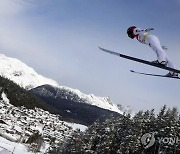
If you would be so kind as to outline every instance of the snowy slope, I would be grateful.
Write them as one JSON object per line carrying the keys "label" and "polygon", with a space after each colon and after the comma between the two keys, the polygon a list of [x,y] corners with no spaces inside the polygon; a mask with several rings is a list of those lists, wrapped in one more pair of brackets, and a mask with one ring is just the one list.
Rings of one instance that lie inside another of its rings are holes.
{"label": "snowy slope", "polygon": [[77,96],[77,99],[82,100],[87,103],[91,105],[92,105],[105,109],[117,112],[122,114],[123,112],[118,109],[117,105],[113,103],[111,99],[108,97],[100,97],[93,95],[95,94],[90,94],[88,95],[83,93],[76,89],[73,89],[68,87],[60,86],[59,88],[62,90],[68,91],[67,92]]}
{"label": "snowy slope", "polygon": [[13,81],[22,87],[28,90],[41,85],[45,84],[49,84],[54,86],[58,86],[58,83],[55,81],[42,76],[43,75],[39,75],[36,71],[35,73],[34,69],[29,67],[25,64],[19,60],[18,59],[6,57],[5,55],[1,54],[0,55],[0,75],[5,77]]}
{"label": "snowy slope", "polygon": [[22,87],[28,90],[32,89],[39,86],[47,84],[58,88],[66,90],[66,91],[75,95],[80,99],[85,101],[87,103],[101,108],[106,109],[120,113],[123,113],[124,111],[119,109],[116,104],[112,103],[111,99],[108,97],[98,97],[92,94],[88,95],[84,94],[78,90],[62,86],[58,86],[60,85],[55,81],[51,79],[45,77],[39,74],[32,68],[28,66],[19,60],[18,59],[6,57],[5,55],[1,54],[0,55],[0,75],[5,77],[13,81]]}
{"label": "snowy slope", "polygon": [[27,150],[28,144],[26,144],[22,143],[23,139],[26,142],[30,135],[37,131],[42,135],[44,142],[44,146],[41,147],[40,153],[44,153],[45,150],[50,146],[50,142],[44,139],[50,138],[54,138],[57,142],[68,139],[74,131],[74,130],[78,128],[82,131],[84,131],[87,127],[83,125],[72,123],[70,123],[59,120],[58,116],[50,113],[41,109],[35,108],[34,110],[25,108],[26,107],[16,107],[11,104],[10,105],[10,101],[7,96],[3,91],[0,95],[2,99],[0,99],[0,121],[1,119],[0,126],[0,154],[11,154],[13,150],[14,152],[12,153],[17,154],[26,154],[32,153]]}
{"label": "snowy slope", "polygon": [[4,138],[0,137],[0,154],[12,154],[12,152],[15,154],[21,154],[19,153],[26,154],[32,154],[32,153],[27,151],[27,147],[22,144],[18,143],[12,142]]}

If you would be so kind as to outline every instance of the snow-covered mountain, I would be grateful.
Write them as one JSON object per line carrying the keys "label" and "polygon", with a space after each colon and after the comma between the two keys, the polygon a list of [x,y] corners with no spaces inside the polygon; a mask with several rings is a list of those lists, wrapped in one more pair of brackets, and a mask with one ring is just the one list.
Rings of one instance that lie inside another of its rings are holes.
{"label": "snow-covered mountain", "polygon": [[57,82],[51,79],[44,77],[36,72],[33,68],[29,67],[25,64],[19,60],[14,58],[10,58],[2,54],[0,54],[0,75],[5,77],[13,81],[22,87],[28,90],[36,87],[41,85],[48,84],[55,86],[59,86]]}
{"label": "snow-covered mountain", "polygon": [[[56,112],[53,113],[59,114],[62,118],[63,116],[63,120],[74,121],[72,122],[79,123],[85,125],[92,125],[97,119],[101,119],[102,121],[112,114],[115,115],[120,115],[116,112],[114,112],[109,109],[110,110],[101,108],[103,107],[98,107],[97,105],[101,106],[104,104],[98,104],[99,102],[102,103],[104,102],[105,108],[108,105],[106,100],[102,100],[95,96],[82,94],[82,93],[78,91],[75,93],[73,89],[72,90],[68,88],[60,87],[54,87],[50,85],[43,85],[38,87],[31,90],[29,91],[32,93],[37,97],[39,98],[49,106],[51,106]],[[108,107],[112,107],[116,105],[113,105],[110,106],[110,102]],[[85,95],[80,97],[80,94]],[[94,103],[97,102],[95,105],[91,104]],[[92,102],[93,99],[95,99],[94,102]]]}
{"label": "snow-covered mountain", "polygon": [[[69,93],[72,97],[73,95],[72,99],[76,99],[80,101],[81,100],[91,105],[92,105],[105,109],[113,111],[120,113],[122,113],[122,111],[120,111],[116,104],[114,104],[110,98],[111,97],[100,97],[93,95],[95,94],[90,94],[88,95],[81,92],[77,89],[73,89],[68,87],[62,86],[61,86],[57,89],[56,87],[57,93],[58,96],[59,92],[63,92],[62,91],[69,95]],[[66,98],[65,94],[64,97],[65,98]]]}
{"label": "snow-covered mountain", "polygon": [[83,93],[76,89],[69,88],[64,86],[60,86],[57,82],[51,79],[45,77],[39,74],[32,68],[28,66],[19,60],[15,58],[10,58],[2,54],[0,54],[0,75],[5,77],[11,80],[27,90],[29,90],[37,87],[43,85],[50,85],[61,90],[58,91],[64,90],[67,92],[65,93],[70,93],[77,97],[79,99],[84,100],[85,103],[99,107],[105,109],[113,111],[120,113],[122,113],[125,111],[120,110],[117,105],[113,103],[111,99],[108,97],[98,97],[92,94],[88,95]]}

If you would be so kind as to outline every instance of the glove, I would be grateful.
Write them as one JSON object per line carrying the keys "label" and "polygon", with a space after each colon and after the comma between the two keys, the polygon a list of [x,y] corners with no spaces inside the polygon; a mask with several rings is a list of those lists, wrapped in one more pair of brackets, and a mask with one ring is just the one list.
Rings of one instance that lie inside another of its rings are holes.
{"label": "glove", "polygon": [[167,50],[169,49],[165,46],[162,46],[163,50]]}
{"label": "glove", "polygon": [[152,30],[154,30],[154,28],[148,28],[144,30],[144,31],[148,32]]}

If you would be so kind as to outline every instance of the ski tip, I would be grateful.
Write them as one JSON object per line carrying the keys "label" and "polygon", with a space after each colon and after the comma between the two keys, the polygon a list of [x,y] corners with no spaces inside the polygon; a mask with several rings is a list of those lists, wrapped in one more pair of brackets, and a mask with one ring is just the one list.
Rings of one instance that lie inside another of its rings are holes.
{"label": "ski tip", "polygon": [[130,70],[130,72],[136,72],[134,70]]}
{"label": "ski tip", "polygon": [[99,45],[98,48],[102,50],[103,48],[102,49]]}

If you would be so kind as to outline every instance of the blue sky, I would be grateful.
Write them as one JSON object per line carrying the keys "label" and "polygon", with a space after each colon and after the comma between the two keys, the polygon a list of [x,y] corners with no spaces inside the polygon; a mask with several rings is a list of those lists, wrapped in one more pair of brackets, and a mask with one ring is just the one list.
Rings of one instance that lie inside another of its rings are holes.
{"label": "blue sky", "polygon": [[155,60],[156,58],[153,51],[149,47],[127,37],[126,32],[128,27],[134,25],[143,28],[154,28],[153,34],[158,36],[162,44],[168,47],[167,53],[179,69],[180,67],[180,41],[179,37],[180,31],[180,0],[153,0],[149,1],[139,0],[54,0],[0,0],[0,50],[2,54],[19,59],[35,69],[39,73],[45,76],[56,80],[62,85],[78,89],[84,93],[89,94],[93,93],[98,96],[110,96],[114,103],[132,107],[135,111],[154,108],[157,110],[165,104],[171,107],[175,106],[179,107],[179,94],[180,88],[178,80],[166,79],[136,75],[129,72],[132,69],[143,72],[163,74],[168,72],[159,69],[126,60],[101,52],[97,47],[100,46],[125,54],[149,60]]}

